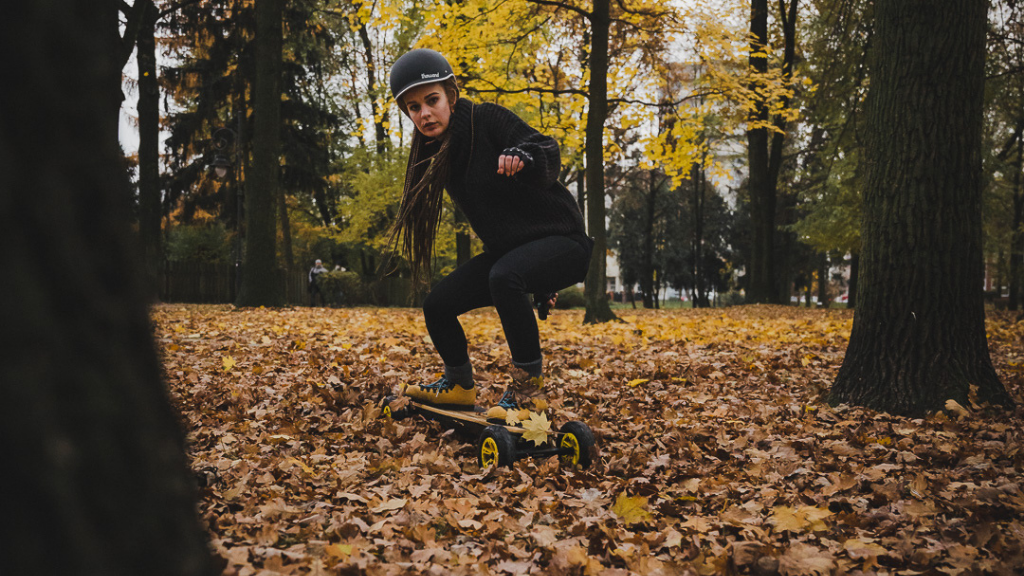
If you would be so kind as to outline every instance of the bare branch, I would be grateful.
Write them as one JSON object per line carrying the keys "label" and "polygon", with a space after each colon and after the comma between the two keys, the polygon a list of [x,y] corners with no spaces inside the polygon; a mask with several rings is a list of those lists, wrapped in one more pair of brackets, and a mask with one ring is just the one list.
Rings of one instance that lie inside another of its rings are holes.
{"label": "bare branch", "polygon": [[203,0],[183,0],[179,2],[160,12],[157,18],[158,20],[189,5],[196,4]]}
{"label": "bare branch", "polygon": [[642,101],[623,98],[608,98],[609,105],[613,104],[634,104],[651,107],[664,107],[668,106],[673,107],[692,100],[714,94],[721,94],[723,92],[716,90],[705,92],[698,92],[674,101],[664,101],[656,103]]}
{"label": "bare branch", "polygon": [[529,3],[551,6],[575,12],[588,19],[592,18],[593,14],[580,8],[561,2],[550,0],[527,0]]}
{"label": "bare branch", "polygon": [[506,94],[529,93],[540,93],[561,95],[568,94],[578,95],[588,97],[589,93],[579,89],[553,89],[534,87],[530,87],[521,89],[513,90],[495,87],[491,89],[471,89],[472,91],[480,93],[495,93]]}

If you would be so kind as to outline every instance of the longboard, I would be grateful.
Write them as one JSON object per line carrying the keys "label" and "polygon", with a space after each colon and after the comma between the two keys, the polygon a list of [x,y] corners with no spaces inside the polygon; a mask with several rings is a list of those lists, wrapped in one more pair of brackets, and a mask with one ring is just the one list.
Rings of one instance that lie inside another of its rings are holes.
{"label": "longboard", "polygon": [[466,410],[455,410],[403,399],[404,407],[392,409],[392,404],[400,404],[395,397],[387,397],[382,402],[382,416],[397,420],[416,415],[439,422],[460,432],[478,437],[476,445],[478,460],[482,467],[494,465],[511,467],[516,461],[524,457],[545,457],[557,455],[564,465],[589,467],[592,461],[595,442],[592,431],[585,423],[578,421],[567,422],[556,432],[550,433],[548,441],[539,445],[524,439],[525,428],[487,419],[483,408],[478,405]]}

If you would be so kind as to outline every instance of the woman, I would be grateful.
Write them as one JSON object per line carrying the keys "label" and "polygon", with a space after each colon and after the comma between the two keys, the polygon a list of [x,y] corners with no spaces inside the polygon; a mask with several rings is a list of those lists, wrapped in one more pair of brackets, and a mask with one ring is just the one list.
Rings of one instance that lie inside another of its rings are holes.
{"label": "woman", "polygon": [[426,297],[423,308],[428,332],[444,363],[444,375],[433,384],[405,386],[405,394],[417,401],[454,408],[472,409],[477,398],[466,338],[457,316],[467,311],[492,305],[497,309],[512,356],[513,384],[486,416],[504,420],[510,410],[526,417],[522,401],[537,394],[543,384],[543,367],[538,330],[529,294],[550,294],[585,279],[593,243],[585,234],[582,216],[573,197],[557,179],[561,168],[558,144],[550,137],[543,136],[507,109],[491,103],[476,104],[460,96],[453,71],[443,56],[433,50],[415,49],[400,57],[391,69],[390,87],[397,104],[415,125],[401,206],[393,235],[412,264],[415,277],[428,270],[445,188],[484,245],[486,250],[441,280]]}

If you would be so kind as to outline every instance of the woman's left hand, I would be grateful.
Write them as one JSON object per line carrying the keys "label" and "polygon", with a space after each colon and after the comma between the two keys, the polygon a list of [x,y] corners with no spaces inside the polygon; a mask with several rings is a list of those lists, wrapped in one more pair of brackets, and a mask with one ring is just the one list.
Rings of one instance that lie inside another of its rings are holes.
{"label": "woman's left hand", "polygon": [[500,155],[498,159],[498,168],[497,173],[509,176],[512,176],[521,171],[525,167],[525,163],[518,156],[512,155]]}

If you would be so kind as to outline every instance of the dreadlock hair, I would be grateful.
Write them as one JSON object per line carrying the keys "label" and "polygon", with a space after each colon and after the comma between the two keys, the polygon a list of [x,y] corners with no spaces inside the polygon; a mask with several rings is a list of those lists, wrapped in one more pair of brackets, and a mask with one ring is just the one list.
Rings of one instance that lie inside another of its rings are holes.
{"label": "dreadlock hair", "polygon": [[[400,242],[402,253],[411,264],[414,282],[429,281],[433,248],[442,210],[444,188],[449,179],[451,145],[450,130],[440,138],[440,148],[431,156],[426,151],[428,140],[414,127],[410,154],[407,166],[402,199],[396,221],[391,230],[389,242],[393,253]],[[454,77],[441,81],[452,110],[460,92]],[[408,117],[405,102],[399,99],[399,106]]]}

